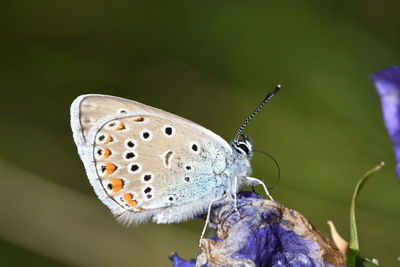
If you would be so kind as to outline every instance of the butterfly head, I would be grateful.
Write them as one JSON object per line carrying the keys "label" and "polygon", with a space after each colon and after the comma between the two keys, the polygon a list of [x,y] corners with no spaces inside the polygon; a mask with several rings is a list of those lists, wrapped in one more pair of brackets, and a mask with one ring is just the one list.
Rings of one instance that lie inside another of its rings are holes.
{"label": "butterfly head", "polygon": [[246,136],[242,134],[239,140],[234,140],[231,145],[234,150],[236,151],[240,154],[247,156],[247,158],[251,158],[253,154],[253,147],[252,142],[249,137]]}

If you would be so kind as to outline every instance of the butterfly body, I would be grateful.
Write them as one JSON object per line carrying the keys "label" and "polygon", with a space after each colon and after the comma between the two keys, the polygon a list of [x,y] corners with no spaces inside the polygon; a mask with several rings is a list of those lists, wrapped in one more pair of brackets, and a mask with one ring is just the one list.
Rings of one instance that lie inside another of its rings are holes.
{"label": "butterfly body", "polygon": [[236,143],[229,144],[216,134],[190,121],[170,113],[133,101],[121,98],[103,95],[82,95],[75,100],[71,107],[71,125],[78,151],[83,162],[90,182],[99,198],[119,220],[127,224],[141,223],[151,220],[157,223],[171,223],[186,220],[205,212],[212,201],[222,202],[230,199],[243,184],[250,183],[247,178],[250,174],[251,142],[246,140],[240,146]]}

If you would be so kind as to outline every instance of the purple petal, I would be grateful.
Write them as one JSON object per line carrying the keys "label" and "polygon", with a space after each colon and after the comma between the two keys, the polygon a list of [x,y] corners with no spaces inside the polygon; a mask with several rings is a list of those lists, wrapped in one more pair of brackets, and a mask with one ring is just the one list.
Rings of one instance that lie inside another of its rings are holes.
{"label": "purple petal", "polygon": [[183,260],[178,254],[179,253],[173,253],[169,258],[173,263],[173,267],[195,267],[196,265],[196,261],[193,259],[192,259],[188,261]]}
{"label": "purple petal", "polygon": [[377,72],[370,76],[376,88],[381,100],[381,102],[385,124],[390,137],[393,143],[396,157],[397,165],[397,175],[400,182],[400,66],[392,66]]}
{"label": "purple petal", "polygon": [[[238,251],[231,256],[233,257],[250,259],[258,266],[262,266],[266,265],[271,266],[279,265],[284,266],[316,266],[315,260],[310,254],[312,250],[316,250],[319,248],[311,241],[298,236],[295,232],[286,229],[277,224],[270,224],[270,225],[253,229],[251,234],[247,238],[247,243]],[[319,266],[322,261],[318,260],[319,264],[316,264]]]}
{"label": "purple petal", "polygon": [[201,244],[202,252],[197,258],[197,265],[208,264],[212,266],[216,265],[239,266],[293,266],[297,267],[310,266],[344,266],[343,257],[332,242],[316,231],[313,227],[302,215],[275,202],[261,199],[258,195],[242,191],[238,196],[238,204],[239,213],[235,211],[233,202],[228,202],[224,205],[214,208],[211,214],[211,221],[216,227],[216,238],[210,239],[202,239]]}

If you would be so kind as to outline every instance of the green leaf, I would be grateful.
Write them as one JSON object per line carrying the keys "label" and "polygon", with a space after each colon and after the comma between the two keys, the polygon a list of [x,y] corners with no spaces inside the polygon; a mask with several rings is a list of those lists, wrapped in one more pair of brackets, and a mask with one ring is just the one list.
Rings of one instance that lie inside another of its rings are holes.
{"label": "green leaf", "polygon": [[346,259],[348,267],[369,266],[378,266],[367,259],[364,259],[359,256],[360,252],[359,245],[357,229],[355,215],[355,208],[357,199],[362,187],[363,187],[366,182],[371,175],[380,170],[381,170],[384,165],[384,162],[381,162],[379,165],[373,168],[366,173],[358,182],[355,188],[352,199],[351,203],[350,214],[350,237],[349,248],[347,252]]}

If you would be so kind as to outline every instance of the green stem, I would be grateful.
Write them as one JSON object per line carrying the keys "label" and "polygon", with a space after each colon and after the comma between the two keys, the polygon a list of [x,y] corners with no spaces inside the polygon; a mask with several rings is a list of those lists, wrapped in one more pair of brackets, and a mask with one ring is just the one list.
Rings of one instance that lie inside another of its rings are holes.
{"label": "green stem", "polygon": [[358,182],[354,191],[352,198],[350,212],[350,232],[349,253],[348,257],[352,258],[348,260],[352,261],[356,259],[355,258],[359,255],[359,244],[357,230],[355,215],[355,209],[356,203],[360,190],[371,175],[380,170],[381,170],[384,165],[384,162],[381,162],[379,165],[373,168],[366,173]]}

